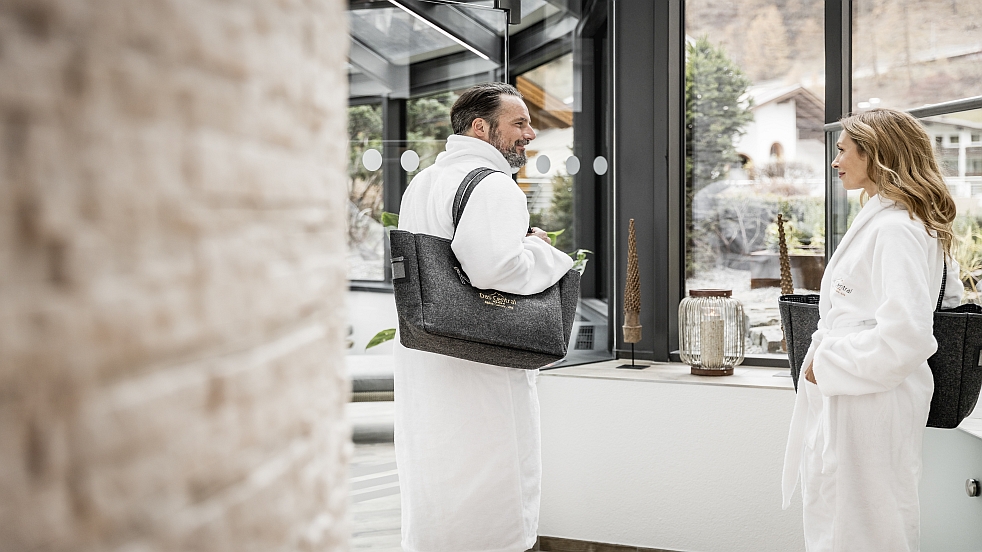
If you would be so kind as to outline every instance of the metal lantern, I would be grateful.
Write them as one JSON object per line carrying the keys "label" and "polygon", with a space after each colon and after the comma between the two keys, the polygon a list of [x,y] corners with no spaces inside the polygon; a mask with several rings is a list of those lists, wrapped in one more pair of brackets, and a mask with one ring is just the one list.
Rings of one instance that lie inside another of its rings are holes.
{"label": "metal lantern", "polygon": [[733,366],[740,364],[744,358],[745,330],[743,308],[740,302],[733,298],[731,290],[702,289],[689,291],[689,296],[680,301],[679,316],[680,355],[682,362],[691,365],[691,374],[711,376],[733,375]]}

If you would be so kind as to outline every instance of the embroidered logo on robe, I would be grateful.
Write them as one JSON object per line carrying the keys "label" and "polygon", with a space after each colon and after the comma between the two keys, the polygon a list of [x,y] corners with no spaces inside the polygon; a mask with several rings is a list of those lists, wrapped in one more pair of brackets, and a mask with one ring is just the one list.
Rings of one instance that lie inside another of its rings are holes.
{"label": "embroidered logo on robe", "polygon": [[844,279],[839,278],[834,280],[833,281],[834,291],[838,294],[842,296],[847,296],[847,294],[851,294],[853,292],[853,288],[847,287],[844,283]]}
{"label": "embroidered logo on robe", "polygon": [[486,305],[494,306],[502,308],[513,309],[517,302],[517,300],[508,298],[499,292],[496,292],[487,294],[479,292],[479,295]]}

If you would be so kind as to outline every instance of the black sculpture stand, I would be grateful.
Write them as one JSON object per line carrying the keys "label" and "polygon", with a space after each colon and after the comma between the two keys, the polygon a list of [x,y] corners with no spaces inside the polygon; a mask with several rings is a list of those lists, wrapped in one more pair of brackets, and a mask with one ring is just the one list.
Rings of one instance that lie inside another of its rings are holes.
{"label": "black sculpture stand", "polygon": [[631,343],[631,364],[623,364],[616,367],[618,369],[643,369],[647,367],[646,365],[639,365],[635,364],[634,351],[634,343]]}

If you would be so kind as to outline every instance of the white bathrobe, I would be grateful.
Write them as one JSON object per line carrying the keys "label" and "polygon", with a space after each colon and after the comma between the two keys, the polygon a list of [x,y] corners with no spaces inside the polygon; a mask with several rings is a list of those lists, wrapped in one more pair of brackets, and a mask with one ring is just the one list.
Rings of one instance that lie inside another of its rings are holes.
{"label": "white bathrobe", "polygon": [[[860,211],[832,257],[823,277],[819,304],[821,319],[802,365],[802,371],[812,362],[817,386],[800,377],[783,472],[784,509],[788,507],[800,473],[802,484],[805,541],[807,551],[894,552],[919,550],[919,487],[922,440],[934,387],[932,373],[926,361],[938,348],[931,329],[944,269],[940,243],[902,207],[875,195]],[[956,263],[950,259],[944,307],[957,306],[963,292]]]}
{"label": "white bathrobe", "polygon": [[[541,476],[539,406],[535,384],[538,371],[498,367],[405,348],[397,343],[394,351],[395,419],[395,443],[402,499],[402,548],[407,552],[523,552],[534,545],[537,532]],[[451,238],[454,234],[451,212],[454,196],[461,181],[472,169],[483,166],[504,171],[487,176],[472,192],[451,246],[474,287],[533,295],[556,283],[573,265],[570,257],[536,237],[526,237],[529,220],[525,195],[509,175],[513,172],[499,151],[480,139],[453,135],[433,166],[424,169],[413,179],[402,200],[399,227],[404,230]]]}

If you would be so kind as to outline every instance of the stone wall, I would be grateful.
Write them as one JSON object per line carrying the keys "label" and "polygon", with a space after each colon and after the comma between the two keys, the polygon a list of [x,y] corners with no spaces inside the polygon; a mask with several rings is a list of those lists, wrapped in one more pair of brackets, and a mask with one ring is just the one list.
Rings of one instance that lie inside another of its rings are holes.
{"label": "stone wall", "polygon": [[344,266],[346,33],[343,0],[0,0],[0,550],[255,551],[347,549],[347,461],[352,447],[342,408],[348,392],[342,365]]}

